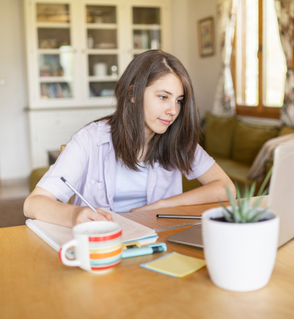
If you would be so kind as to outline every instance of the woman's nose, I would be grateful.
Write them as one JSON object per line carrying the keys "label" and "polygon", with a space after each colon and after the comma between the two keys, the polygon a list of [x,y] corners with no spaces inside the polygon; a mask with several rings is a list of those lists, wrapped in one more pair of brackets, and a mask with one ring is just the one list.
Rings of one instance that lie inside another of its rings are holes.
{"label": "woman's nose", "polygon": [[175,101],[171,101],[171,103],[169,105],[168,110],[167,108],[166,113],[171,115],[173,115],[171,116],[176,115],[177,111],[177,102]]}

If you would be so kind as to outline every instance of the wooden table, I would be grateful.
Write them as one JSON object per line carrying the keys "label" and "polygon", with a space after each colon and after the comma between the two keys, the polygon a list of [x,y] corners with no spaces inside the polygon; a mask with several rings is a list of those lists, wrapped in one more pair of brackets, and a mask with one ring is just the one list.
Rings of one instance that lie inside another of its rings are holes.
{"label": "wooden table", "polygon": [[[294,318],[294,239],[282,247],[278,251],[275,267],[269,284],[264,288],[255,292],[239,293],[222,290],[214,285],[211,281],[206,267],[183,278],[174,278],[144,269],[138,265],[163,256],[158,254],[125,259],[111,272],[105,275],[94,275],[80,269],[64,266],[60,261],[57,253],[26,226],[19,226],[0,229],[0,315],[1,319],[51,318],[58,319],[76,318],[80,319],[95,318],[207,318]],[[157,229],[176,222],[162,219],[156,222],[155,214],[160,213],[200,214],[209,207],[219,206],[212,204],[159,210],[146,213],[129,213],[125,216],[149,226],[155,225]],[[198,258],[203,258],[203,250],[183,245],[167,243],[168,249],[167,253],[174,251]],[[159,242],[165,241],[167,237],[185,228],[159,232]]]}

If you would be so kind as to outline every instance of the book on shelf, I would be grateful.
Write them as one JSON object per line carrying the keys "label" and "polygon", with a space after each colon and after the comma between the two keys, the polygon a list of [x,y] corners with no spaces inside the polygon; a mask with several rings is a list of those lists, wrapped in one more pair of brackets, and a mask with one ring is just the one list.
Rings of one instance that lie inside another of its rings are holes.
{"label": "book on shelf", "polygon": [[[57,225],[37,220],[28,219],[26,221],[26,225],[54,249],[58,252],[63,244],[64,244],[74,238],[73,237],[72,228]],[[140,245],[145,245],[156,242],[158,237],[156,231],[152,229],[122,216],[122,214],[118,214],[111,211],[103,208],[103,210],[111,214],[113,218],[113,221],[118,223],[122,227],[123,233],[123,243],[132,242],[136,241],[140,243]],[[72,254],[69,252],[69,257]]]}
{"label": "book on shelf", "polygon": [[95,87],[91,82],[90,87],[90,88],[94,96],[100,96],[100,92],[98,90],[97,91]]}

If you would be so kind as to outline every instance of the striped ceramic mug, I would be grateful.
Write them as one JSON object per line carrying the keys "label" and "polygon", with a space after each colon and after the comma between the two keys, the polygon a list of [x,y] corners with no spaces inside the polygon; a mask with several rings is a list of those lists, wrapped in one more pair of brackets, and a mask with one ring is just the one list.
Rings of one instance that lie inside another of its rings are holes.
{"label": "striped ceramic mug", "polygon": [[[61,261],[68,266],[77,266],[92,273],[99,273],[107,271],[120,263],[122,252],[122,230],[119,224],[109,221],[93,221],[80,224],[73,227],[73,231],[74,239],[68,242],[61,247],[59,254]],[[75,259],[71,260],[66,257],[66,252],[70,247],[74,247],[75,255]]]}

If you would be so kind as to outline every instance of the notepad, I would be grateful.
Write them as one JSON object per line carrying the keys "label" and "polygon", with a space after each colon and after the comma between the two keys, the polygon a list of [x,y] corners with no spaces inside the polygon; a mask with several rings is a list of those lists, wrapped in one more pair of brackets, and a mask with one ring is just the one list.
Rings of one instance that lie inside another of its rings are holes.
{"label": "notepad", "polygon": [[204,267],[206,264],[205,260],[200,259],[183,255],[175,252],[173,252],[155,260],[141,265],[141,267],[174,277],[183,277],[192,273]]}
{"label": "notepad", "polygon": [[[74,238],[73,237],[72,228],[65,227],[41,221],[28,219],[26,221],[26,225],[32,230],[48,244],[57,251],[59,251],[62,245]],[[118,223],[122,227],[123,233],[123,242],[126,243],[136,241],[141,245],[145,245],[156,242],[158,238],[156,231],[150,228],[124,217],[120,214],[115,213],[109,210],[103,208],[103,210],[111,214],[113,218],[113,221]]]}

